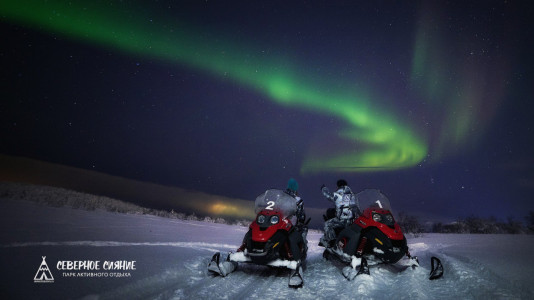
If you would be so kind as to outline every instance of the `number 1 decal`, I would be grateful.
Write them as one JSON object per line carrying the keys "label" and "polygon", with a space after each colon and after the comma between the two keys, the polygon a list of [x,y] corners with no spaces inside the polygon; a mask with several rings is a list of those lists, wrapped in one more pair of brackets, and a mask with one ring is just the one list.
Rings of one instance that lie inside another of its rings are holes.
{"label": "number 1 decal", "polygon": [[273,210],[273,208],[275,204],[275,202],[273,201],[268,201],[267,204],[268,204],[266,208],[264,209]]}
{"label": "number 1 decal", "polygon": [[382,204],[381,204],[380,200],[378,200],[374,203],[377,203],[379,207],[379,208],[383,208]]}

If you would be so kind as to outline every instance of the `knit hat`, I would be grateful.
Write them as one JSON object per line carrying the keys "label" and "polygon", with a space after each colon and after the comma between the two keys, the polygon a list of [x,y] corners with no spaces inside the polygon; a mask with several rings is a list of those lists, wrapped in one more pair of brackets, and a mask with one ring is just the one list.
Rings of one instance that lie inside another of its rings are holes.
{"label": "knit hat", "polygon": [[298,185],[297,181],[293,178],[290,178],[287,184],[287,189],[291,191],[296,192],[298,191]]}

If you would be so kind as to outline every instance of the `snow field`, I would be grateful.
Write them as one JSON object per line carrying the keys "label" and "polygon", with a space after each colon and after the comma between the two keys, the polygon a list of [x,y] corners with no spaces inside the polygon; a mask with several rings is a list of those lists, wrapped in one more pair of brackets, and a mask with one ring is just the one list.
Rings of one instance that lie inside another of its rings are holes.
{"label": "snow field", "polygon": [[[370,266],[371,276],[362,275],[349,282],[340,273],[344,265],[334,260],[323,260],[323,248],[317,246],[321,233],[312,231],[308,234],[309,248],[307,264],[304,270],[304,286],[299,289],[287,288],[289,270],[241,263],[236,271],[226,277],[212,276],[206,269],[213,253],[220,251],[225,258],[228,251],[235,251],[248,228],[221,224],[176,220],[144,215],[128,215],[97,211],[90,212],[65,208],[52,208],[24,202],[15,202],[4,199],[0,202],[0,238],[2,242],[0,254],[4,258],[0,267],[4,270],[0,295],[10,298],[74,298],[97,299],[350,299],[358,298],[373,299],[534,299],[534,284],[529,266],[533,266],[530,251],[534,245],[534,237],[525,235],[451,235],[429,234],[419,238],[407,237],[411,253],[419,257],[421,267],[402,271],[395,267],[383,265]],[[64,278],[56,268],[57,260],[92,260],[136,260],[136,269],[129,278]],[[50,284],[35,284],[32,280],[44,255],[56,280]],[[443,278],[433,281],[428,280],[431,256],[439,256],[446,270]],[[513,253],[510,246],[514,245]]]}

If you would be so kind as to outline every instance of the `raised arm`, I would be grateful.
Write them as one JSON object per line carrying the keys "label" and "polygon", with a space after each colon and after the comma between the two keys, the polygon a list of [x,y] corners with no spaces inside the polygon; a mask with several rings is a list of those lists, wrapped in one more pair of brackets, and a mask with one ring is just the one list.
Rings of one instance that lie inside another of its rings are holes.
{"label": "raised arm", "polygon": [[333,202],[335,202],[334,194],[331,192],[330,192],[328,188],[323,184],[321,187],[321,190],[324,196],[329,200]]}

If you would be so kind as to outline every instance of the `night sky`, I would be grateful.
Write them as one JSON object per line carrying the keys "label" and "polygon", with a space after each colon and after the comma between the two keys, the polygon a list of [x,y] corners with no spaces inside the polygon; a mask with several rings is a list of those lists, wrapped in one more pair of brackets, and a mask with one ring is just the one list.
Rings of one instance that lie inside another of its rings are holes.
{"label": "night sky", "polygon": [[284,188],[289,177],[297,179],[306,206],[318,208],[330,207],[319,191],[322,183],[333,189],[338,178],[345,178],[354,191],[377,187],[389,197],[395,209],[437,220],[449,220],[469,215],[523,218],[534,206],[533,77],[532,14],[527,1],[367,1],[22,1],[0,2],[0,99],[0,154],[26,157],[134,179],[236,198],[252,200],[267,188]]}

